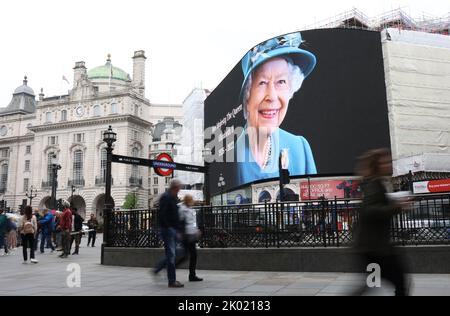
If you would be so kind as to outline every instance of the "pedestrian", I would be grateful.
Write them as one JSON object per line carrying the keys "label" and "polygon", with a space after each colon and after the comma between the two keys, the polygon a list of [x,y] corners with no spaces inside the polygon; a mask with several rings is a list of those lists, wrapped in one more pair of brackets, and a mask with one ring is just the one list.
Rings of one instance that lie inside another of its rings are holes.
{"label": "pedestrian", "polygon": [[98,222],[94,214],[91,214],[87,224],[88,224],[89,231],[88,236],[88,240],[87,247],[88,245],[88,248],[92,240],[92,247],[95,247],[96,235],[96,231],[98,227]]}
{"label": "pedestrian", "polygon": [[73,215],[72,230],[71,235],[70,248],[71,250],[74,240],[75,242],[75,249],[72,255],[78,255],[79,253],[79,248],[81,240],[82,234],[82,226],[84,219],[79,215],[78,210],[78,209],[74,207],[72,211]]}
{"label": "pedestrian", "polygon": [[7,246],[8,250],[13,251],[15,251],[15,249],[17,246],[17,228],[16,219],[13,217],[9,218],[9,219],[7,231]]}
{"label": "pedestrian", "polygon": [[176,258],[176,252],[177,236],[180,240],[182,228],[179,218],[178,207],[178,200],[177,195],[181,188],[181,181],[175,179],[170,182],[169,190],[161,195],[159,202],[158,219],[158,223],[160,230],[160,236],[164,243],[165,253],[165,257],[160,260],[153,271],[155,275],[161,271],[165,267],[167,266],[168,286],[172,288],[177,288],[184,287],[183,284],[176,280],[176,268],[175,264]]}
{"label": "pedestrian", "polygon": [[184,202],[179,204],[179,213],[180,221],[184,224],[184,229],[182,241],[184,249],[184,257],[180,259],[177,263],[178,265],[185,261],[189,255],[189,281],[203,281],[202,278],[197,277],[196,272],[197,256],[197,252],[196,247],[197,243],[200,238],[200,230],[198,229],[196,217],[196,210],[192,208],[194,204],[193,196],[187,194],[182,201]]}
{"label": "pedestrian", "polygon": [[21,237],[22,241],[23,255],[24,263],[26,264],[28,260],[27,248],[30,248],[30,259],[31,263],[38,263],[38,260],[35,259],[35,253],[34,242],[37,231],[37,220],[35,215],[33,215],[33,211],[31,206],[26,206],[19,230]]}
{"label": "pedestrian", "polygon": [[[408,199],[393,201],[388,196],[387,182],[392,174],[392,161],[389,149],[375,149],[367,152],[359,158],[357,170],[362,178],[363,197],[363,201],[359,216],[359,220],[355,233],[355,244],[357,252],[360,255],[365,271],[368,264],[374,263],[380,265],[381,278],[385,278],[395,285],[395,296],[403,296],[408,295],[405,276],[405,269],[402,262],[402,259],[391,242],[390,229],[393,216],[401,212],[401,209],[409,205]],[[361,294],[365,291],[365,286],[357,290],[354,294]]]}
{"label": "pedestrian", "polygon": [[43,214],[43,216],[39,222],[41,229],[40,254],[44,254],[44,248],[45,244],[50,245],[51,251],[52,253],[55,249],[55,247],[54,247],[51,239],[53,220],[54,216],[52,214],[48,209],[44,209]]}
{"label": "pedestrian", "polygon": [[59,251],[63,251],[62,238],[62,230],[60,224],[62,216],[62,212],[58,211],[56,211],[54,219],[54,228],[55,238],[56,250]]}
{"label": "pedestrian", "polygon": [[72,212],[70,208],[70,205],[67,201],[63,201],[62,204],[64,210],[61,216],[60,222],[59,226],[61,231],[61,241],[63,249],[63,253],[58,257],[64,258],[67,258],[70,253],[70,249],[71,235],[70,235],[72,227]]}
{"label": "pedestrian", "polygon": [[8,220],[5,214],[3,209],[0,209],[0,256],[3,256],[7,254],[7,249],[5,241],[5,237],[7,229],[8,221]]}
{"label": "pedestrian", "polygon": [[38,243],[40,239],[39,237],[42,235],[41,228],[40,224],[39,223],[42,217],[41,212],[40,210],[36,208],[34,212],[34,216],[36,217],[37,225],[37,230],[35,234],[34,245],[34,251],[37,251],[38,247]]}

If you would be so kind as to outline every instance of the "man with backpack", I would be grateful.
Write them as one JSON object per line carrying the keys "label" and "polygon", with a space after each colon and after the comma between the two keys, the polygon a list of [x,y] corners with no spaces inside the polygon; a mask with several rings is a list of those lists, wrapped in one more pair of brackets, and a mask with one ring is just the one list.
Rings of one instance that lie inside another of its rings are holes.
{"label": "man with backpack", "polygon": [[58,257],[64,258],[67,258],[70,253],[71,234],[72,224],[72,212],[70,208],[70,204],[66,201],[65,200],[62,204],[64,208],[64,211],[61,217],[61,218],[59,226],[61,230],[62,242],[63,250],[63,254]]}

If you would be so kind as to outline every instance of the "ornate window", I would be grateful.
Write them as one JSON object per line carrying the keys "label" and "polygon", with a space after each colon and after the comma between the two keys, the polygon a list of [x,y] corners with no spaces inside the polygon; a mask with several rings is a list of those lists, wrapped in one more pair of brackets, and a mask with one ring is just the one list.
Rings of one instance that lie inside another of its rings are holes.
{"label": "ornate window", "polygon": [[111,106],[111,114],[116,114],[117,112],[117,105],[116,103],[112,103]]}
{"label": "ornate window", "polygon": [[50,112],[46,112],[45,121],[47,123],[51,123],[52,121],[52,113]]}
{"label": "ornate window", "polygon": [[1,166],[0,175],[0,192],[5,192],[7,187],[8,173],[8,164],[4,164]]}
{"label": "ornate window", "polygon": [[67,112],[66,110],[62,110],[61,113],[61,121],[66,121],[67,119]]}
{"label": "ornate window", "polygon": [[107,158],[107,152],[105,148],[101,149],[101,155],[100,170],[102,179],[105,179],[106,182],[106,176]]}
{"label": "ornate window", "polygon": [[47,154],[47,179],[50,184],[52,181],[52,159],[55,154],[56,153],[51,152]]}
{"label": "ornate window", "polygon": [[93,108],[93,115],[96,116],[100,116],[101,114],[101,109],[99,105],[95,105]]}
{"label": "ornate window", "polygon": [[73,181],[75,185],[79,185],[82,184],[83,178],[83,152],[80,150],[75,150],[73,156],[74,154],[73,167]]}

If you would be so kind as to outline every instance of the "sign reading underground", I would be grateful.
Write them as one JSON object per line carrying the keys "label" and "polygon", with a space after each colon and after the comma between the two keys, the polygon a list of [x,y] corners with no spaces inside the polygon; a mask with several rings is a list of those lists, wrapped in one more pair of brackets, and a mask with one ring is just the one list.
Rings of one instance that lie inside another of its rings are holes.
{"label": "sign reading underground", "polygon": [[161,153],[156,157],[156,161],[153,161],[153,166],[156,173],[160,176],[169,176],[173,173],[173,169],[177,168],[175,162],[174,164],[172,158],[169,154],[165,153]]}

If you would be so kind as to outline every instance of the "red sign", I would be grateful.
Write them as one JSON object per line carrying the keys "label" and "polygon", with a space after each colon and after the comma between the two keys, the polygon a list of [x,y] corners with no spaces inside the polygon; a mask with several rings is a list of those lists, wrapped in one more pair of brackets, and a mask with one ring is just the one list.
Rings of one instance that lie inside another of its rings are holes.
{"label": "red sign", "polygon": [[443,179],[441,180],[424,181],[418,182],[414,182],[413,187],[414,194],[415,193],[433,193],[446,192],[450,192],[450,179]]}
{"label": "red sign", "polygon": [[319,199],[323,197],[327,199],[342,198],[361,198],[360,180],[313,180],[311,181],[304,181],[300,182],[300,190],[301,200],[315,200]]}
{"label": "red sign", "polygon": [[[162,176],[169,176],[173,173],[173,169],[155,168],[155,172],[159,175]],[[156,160],[166,161],[169,162],[173,162],[173,160],[171,156],[169,154],[165,153],[160,153],[156,158]]]}

